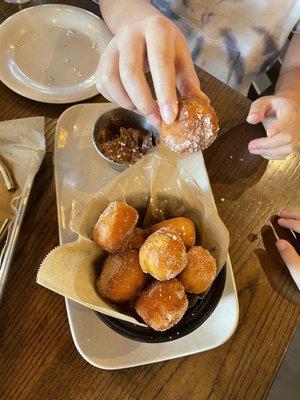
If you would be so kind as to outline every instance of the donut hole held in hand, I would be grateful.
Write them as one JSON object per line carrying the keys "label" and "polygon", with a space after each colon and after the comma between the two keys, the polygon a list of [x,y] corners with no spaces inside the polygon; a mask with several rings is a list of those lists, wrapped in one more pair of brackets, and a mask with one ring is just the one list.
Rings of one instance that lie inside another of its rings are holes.
{"label": "donut hole held in hand", "polygon": [[219,129],[219,125],[217,116],[212,106],[202,99],[194,97],[181,97],[178,102],[178,113],[177,117],[173,123],[169,124],[162,123],[160,131],[160,138],[171,151],[182,154],[193,153],[207,148],[216,140]]}

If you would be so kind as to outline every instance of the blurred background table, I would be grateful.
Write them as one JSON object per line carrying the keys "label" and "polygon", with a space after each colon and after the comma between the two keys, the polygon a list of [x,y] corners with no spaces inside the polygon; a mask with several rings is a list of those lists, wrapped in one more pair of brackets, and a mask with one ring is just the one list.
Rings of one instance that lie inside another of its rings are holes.
{"label": "blurred background table", "polygon": [[[267,227],[270,217],[283,208],[295,209],[300,203],[300,156],[295,154],[282,161],[268,162],[247,152],[247,144],[251,138],[263,136],[265,132],[261,126],[253,127],[244,122],[250,104],[248,100],[204,72],[199,71],[203,89],[207,92],[220,117],[223,136],[204,154],[209,175],[219,212],[230,232],[231,239],[230,254],[234,270],[240,305],[240,317],[238,327],[232,338],[219,348],[203,353],[166,362],[120,371],[108,371],[98,370],[85,362],[76,351],[70,335],[65,307],[63,298],[37,285],[35,279],[38,266],[47,253],[58,244],[58,234],[52,157],[56,120],[69,105],[53,105],[38,103],[21,97],[0,83],[0,121],[33,116],[46,116],[47,155],[36,179],[12,265],[1,308],[0,327],[0,399],[61,400],[93,399],[110,400],[137,400],[246,399],[265,399],[295,330],[299,315],[299,293],[272,245],[272,238]],[[0,6],[0,18],[1,22],[17,11],[19,7],[1,1]],[[98,13],[98,7],[93,1],[54,1],[60,3],[72,4]],[[104,99],[99,95],[88,102],[100,102]],[[25,6],[47,3],[43,1],[32,1]]]}

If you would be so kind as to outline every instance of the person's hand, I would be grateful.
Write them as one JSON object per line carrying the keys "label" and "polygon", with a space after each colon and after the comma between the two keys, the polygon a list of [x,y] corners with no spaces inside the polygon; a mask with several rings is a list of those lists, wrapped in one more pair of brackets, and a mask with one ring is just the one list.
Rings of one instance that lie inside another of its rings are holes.
{"label": "person's hand", "polygon": [[261,97],[252,103],[247,119],[247,122],[251,124],[256,124],[263,121],[266,118],[275,117],[274,121],[269,125],[266,131],[267,137],[253,140],[250,142],[248,147],[251,154],[261,155],[263,157],[270,160],[283,159],[292,152],[295,147],[300,143],[300,105],[293,100],[286,97],[281,97],[277,95]]}
{"label": "person's hand", "polygon": [[[288,241],[280,239],[276,243],[277,248],[282,258],[289,270],[291,275],[297,286],[300,290],[300,257],[298,253]],[[283,211],[279,213],[278,224],[285,228],[291,229],[295,232],[300,233],[300,213],[294,212]]]}
{"label": "person's hand", "polygon": [[[132,24],[122,27],[109,44],[101,57],[96,76],[97,89],[109,100],[117,103],[123,108],[136,111],[146,116],[152,124],[159,126],[162,118],[167,123],[173,122],[177,115],[178,110],[177,106],[176,85],[181,95],[193,95],[207,99],[206,95],[200,90],[200,84],[196,74],[188,47],[183,35],[172,22],[160,15],[154,15]],[[144,74],[144,71],[149,68],[152,76],[157,102],[153,98]]]}

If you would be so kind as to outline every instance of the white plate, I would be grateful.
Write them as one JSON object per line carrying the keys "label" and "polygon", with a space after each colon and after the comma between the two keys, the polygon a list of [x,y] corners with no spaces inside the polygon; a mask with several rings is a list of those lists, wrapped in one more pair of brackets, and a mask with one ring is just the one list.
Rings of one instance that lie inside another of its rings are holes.
{"label": "white plate", "polygon": [[0,79],[11,89],[19,94],[31,99],[48,103],[64,103],[80,101],[91,97],[97,94],[95,83],[95,73],[100,56],[110,40],[112,35],[103,21],[95,15],[83,9],[66,5],[50,5],[41,5],[25,9],[15,14],[2,23],[0,27]]}
{"label": "white plate", "polygon": [[[222,344],[232,336],[237,324],[239,308],[233,273],[229,257],[227,261],[227,276],[224,292],[220,301],[214,312],[200,327],[190,334],[180,339],[171,342],[156,344],[139,343],[123,337],[110,329],[105,324],[101,322],[93,311],[70,300],[66,299],[66,305],[70,327],[75,346],[84,359],[94,366],[104,369],[119,369],[157,362],[209,350]],[[92,132],[95,121],[104,112],[116,107],[114,104],[85,104],[73,106],[64,112],[60,118],[57,125],[54,160],[60,243],[68,243],[77,237],[69,230],[69,222],[73,215],[94,195],[99,191],[101,187],[117,176],[118,172],[114,170],[99,156],[92,143]],[[198,182],[203,191],[212,194],[203,158],[201,153],[181,157],[181,163]]]}

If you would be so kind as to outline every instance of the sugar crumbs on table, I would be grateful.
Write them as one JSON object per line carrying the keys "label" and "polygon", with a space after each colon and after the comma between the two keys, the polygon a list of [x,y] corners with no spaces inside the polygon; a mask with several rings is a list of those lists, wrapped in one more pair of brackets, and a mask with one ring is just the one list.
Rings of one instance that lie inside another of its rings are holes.
{"label": "sugar crumbs on table", "polygon": [[240,161],[243,162],[243,158],[241,158]]}
{"label": "sugar crumbs on table", "polygon": [[221,198],[220,201],[223,202],[225,201],[225,198]]}
{"label": "sugar crumbs on table", "polygon": [[260,201],[259,200],[257,204],[260,205],[263,203]]}
{"label": "sugar crumbs on table", "polygon": [[230,155],[230,159],[234,158],[232,157],[234,156]]}

